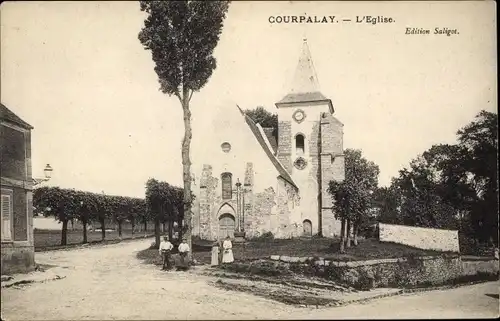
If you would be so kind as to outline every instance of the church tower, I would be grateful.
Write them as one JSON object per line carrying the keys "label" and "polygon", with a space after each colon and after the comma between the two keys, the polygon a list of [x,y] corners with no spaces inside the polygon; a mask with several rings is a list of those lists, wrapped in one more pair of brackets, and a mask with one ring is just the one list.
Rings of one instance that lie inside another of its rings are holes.
{"label": "church tower", "polygon": [[321,93],[317,76],[306,39],[304,39],[300,56],[289,93],[275,105],[278,110],[278,143],[277,158],[290,174],[299,187],[300,199],[301,217],[295,217],[296,221],[304,226],[304,232],[309,225],[313,233],[329,237],[340,234],[340,224],[334,218],[332,210],[332,200],[327,191],[330,180],[343,180],[345,175],[343,149],[343,124],[333,116],[334,110],[332,102]]}

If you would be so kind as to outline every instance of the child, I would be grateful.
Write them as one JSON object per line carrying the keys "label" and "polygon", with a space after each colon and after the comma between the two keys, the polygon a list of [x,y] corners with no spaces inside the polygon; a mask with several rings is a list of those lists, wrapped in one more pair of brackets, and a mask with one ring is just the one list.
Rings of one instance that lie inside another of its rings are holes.
{"label": "child", "polygon": [[179,244],[178,249],[180,257],[180,265],[179,269],[186,270],[188,269],[188,253],[190,250],[188,243],[187,245],[187,240],[184,238],[183,238],[181,243]]}
{"label": "child", "polygon": [[163,265],[162,270],[170,270],[171,268],[171,260],[170,262],[171,254],[171,250],[173,249],[173,245],[169,241],[167,236],[164,236],[164,238],[159,247],[159,252],[163,259]]}

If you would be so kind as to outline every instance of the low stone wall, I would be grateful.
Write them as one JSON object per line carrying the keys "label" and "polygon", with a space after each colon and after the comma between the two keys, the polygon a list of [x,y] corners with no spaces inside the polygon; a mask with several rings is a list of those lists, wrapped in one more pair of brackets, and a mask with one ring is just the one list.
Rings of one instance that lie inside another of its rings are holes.
{"label": "low stone wall", "polygon": [[322,258],[279,256],[271,256],[267,263],[260,261],[259,265],[268,267],[270,262],[275,262],[276,268],[283,270],[290,270],[297,273],[313,276],[320,276],[352,286],[360,288],[389,287],[400,287],[426,285],[440,285],[455,281],[468,276],[476,276],[481,273],[489,275],[497,275],[499,270],[499,261],[492,259],[487,260],[463,261],[459,255],[443,255],[441,256],[411,257],[404,258],[341,262]]}
{"label": "low stone wall", "polygon": [[480,259],[468,260],[462,259],[462,275],[465,276],[476,275],[480,273],[494,274],[498,274],[500,265],[499,260],[492,258],[487,258],[485,259]]}
{"label": "low stone wall", "polygon": [[418,248],[441,251],[459,252],[459,242],[458,231],[454,230],[435,229],[400,225],[384,224],[380,223],[378,224],[379,234],[379,240],[383,242],[390,242],[402,244]]}

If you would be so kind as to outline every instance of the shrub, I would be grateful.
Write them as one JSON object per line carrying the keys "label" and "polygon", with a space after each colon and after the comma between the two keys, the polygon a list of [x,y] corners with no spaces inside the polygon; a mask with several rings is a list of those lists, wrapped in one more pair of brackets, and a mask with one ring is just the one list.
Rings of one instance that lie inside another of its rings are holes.
{"label": "shrub", "polygon": [[274,236],[272,232],[268,231],[258,236],[251,238],[251,241],[265,241],[274,240]]}

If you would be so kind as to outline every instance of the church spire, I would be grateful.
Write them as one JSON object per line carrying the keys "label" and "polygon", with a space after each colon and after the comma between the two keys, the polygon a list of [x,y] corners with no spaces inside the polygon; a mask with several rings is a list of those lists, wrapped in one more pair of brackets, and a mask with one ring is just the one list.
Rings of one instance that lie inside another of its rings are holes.
{"label": "church spire", "polygon": [[332,102],[321,93],[317,75],[307,41],[308,40],[304,36],[303,40],[301,52],[289,93],[275,105],[279,108],[281,105],[286,104],[305,102],[324,101],[330,104]]}
{"label": "church spire", "polygon": [[303,38],[303,41],[301,53],[296,69],[294,76],[290,93],[308,93],[319,92],[319,84],[316,72],[311,55],[307,41],[307,38]]}

